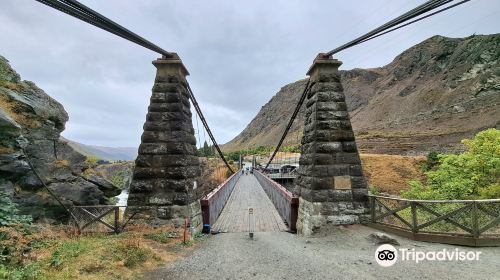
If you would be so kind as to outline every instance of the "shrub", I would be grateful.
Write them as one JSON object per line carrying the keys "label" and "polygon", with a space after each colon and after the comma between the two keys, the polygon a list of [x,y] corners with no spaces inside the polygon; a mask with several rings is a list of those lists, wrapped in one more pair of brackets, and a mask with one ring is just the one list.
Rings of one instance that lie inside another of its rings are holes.
{"label": "shrub", "polygon": [[372,185],[370,186],[369,186],[368,190],[370,194],[375,195],[379,195],[380,193],[380,192],[376,186]]}
{"label": "shrub", "polygon": [[131,179],[132,175],[131,170],[127,169],[128,170],[121,170],[119,171],[111,177],[111,181],[114,185],[123,190],[124,189],[128,189]]}
{"label": "shrub", "polygon": [[427,156],[426,162],[425,162],[423,167],[424,171],[428,171],[431,170],[439,164],[439,153],[435,151],[431,151]]}
{"label": "shrub", "polygon": [[489,199],[500,198],[500,184],[494,184],[480,190],[480,198],[487,199]]}
{"label": "shrub", "polygon": [[86,161],[86,163],[92,165],[96,165],[99,161],[100,159],[95,156],[87,156]]}
{"label": "shrub", "polygon": [[426,172],[427,180],[426,185],[415,181],[411,182],[412,188],[408,191],[403,193],[403,197],[418,199],[465,199],[488,198],[500,198],[499,192],[500,178],[500,130],[492,128],[481,132],[476,135],[474,139],[466,139],[461,142],[466,146],[466,151],[461,154],[455,154],[437,155],[439,163],[433,169]]}
{"label": "shrub", "polygon": [[32,220],[32,216],[23,215],[19,215],[18,212],[19,212],[17,204],[12,201],[8,195],[4,192],[0,190],[0,226],[9,226],[15,224],[29,224]]}

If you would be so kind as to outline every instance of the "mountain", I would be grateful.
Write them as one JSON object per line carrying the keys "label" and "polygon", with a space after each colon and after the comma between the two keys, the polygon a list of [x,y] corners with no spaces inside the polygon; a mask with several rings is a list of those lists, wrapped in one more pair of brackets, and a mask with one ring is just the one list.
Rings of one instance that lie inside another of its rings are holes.
{"label": "mountain", "polygon": [[[441,36],[434,36],[410,48],[399,55],[390,63],[382,67],[367,69],[354,69],[341,72],[341,78],[358,146],[362,152],[390,154],[424,154],[433,150],[445,152],[457,152],[463,149],[460,140],[471,137],[480,130],[500,126],[500,33],[491,35],[476,35],[464,38],[449,38]],[[275,146],[282,134],[298,100],[305,84],[304,79],[285,86],[263,106],[257,115],[238,136],[223,146],[224,151],[231,151],[261,146]],[[302,107],[285,141],[285,146],[299,143],[303,128],[305,107]]]}
{"label": "mountain", "polygon": [[86,156],[94,156],[100,159],[110,161],[124,160],[125,161],[135,160],[137,156],[138,149],[134,147],[108,147],[89,145],[84,144],[76,142],[70,140],[66,140],[73,149]]}

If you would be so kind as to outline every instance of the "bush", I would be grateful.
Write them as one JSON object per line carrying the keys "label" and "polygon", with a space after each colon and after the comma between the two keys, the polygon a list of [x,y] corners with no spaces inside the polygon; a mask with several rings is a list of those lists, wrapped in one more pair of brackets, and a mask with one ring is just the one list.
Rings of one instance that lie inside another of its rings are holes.
{"label": "bush", "polygon": [[32,220],[32,216],[22,215],[18,215],[19,210],[17,204],[13,202],[8,195],[4,192],[0,190],[0,226],[9,226],[15,224],[29,224]]}
{"label": "bush", "polygon": [[480,197],[485,199],[489,199],[500,198],[500,184],[494,184],[480,190]]}
{"label": "bush", "polygon": [[129,169],[125,170],[121,170],[119,171],[111,177],[111,182],[117,187],[123,190],[124,189],[128,189],[129,187],[132,175],[132,171]]}
{"label": "bush", "polygon": [[380,193],[379,189],[375,186],[374,185],[370,185],[368,189],[369,193],[373,195],[379,195]]}
{"label": "bush", "polygon": [[439,164],[439,153],[435,151],[431,151],[427,156],[426,162],[425,163],[423,167],[424,171],[428,171],[431,170]]}
{"label": "bush", "polygon": [[426,172],[427,180],[426,185],[415,181],[411,182],[412,187],[408,192],[403,192],[403,196],[407,198],[420,199],[468,199],[491,198],[500,198],[500,193],[499,189],[500,181],[500,130],[492,128],[478,133],[473,140],[466,139],[461,142],[466,146],[466,151],[461,154],[455,154],[437,155],[438,163],[433,169]]}
{"label": "bush", "polygon": [[91,165],[95,165],[101,160],[95,156],[87,156],[86,161],[87,164]]}

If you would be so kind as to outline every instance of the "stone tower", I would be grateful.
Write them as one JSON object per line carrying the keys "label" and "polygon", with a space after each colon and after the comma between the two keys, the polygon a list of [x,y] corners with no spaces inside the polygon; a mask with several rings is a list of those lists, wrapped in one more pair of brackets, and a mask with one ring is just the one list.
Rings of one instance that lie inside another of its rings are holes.
{"label": "stone tower", "polygon": [[154,225],[171,224],[178,226],[183,223],[184,218],[191,218],[192,224],[197,225],[201,220],[200,209],[197,191],[197,180],[200,175],[200,164],[196,152],[196,140],[192,124],[189,97],[187,87],[186,76],[189,74],[179,57],[175,54],[172,58],[164,58],[153,61],[157,71],[145,123],[132,180],[128,202],[128,206],[148,206],[146,211],[136,217],[140,219],[146,219]]}
{"label": "stone tower", "polygon": [[363,176],[361,164],[346,104],[338,68],[342,64],[338,60],[319,54],[308,72],[312,86],[306,100],[306,116],[300,161],[300,166],[295,189],[300,192],[299,213],[297,224],[298,231],[305,235],[310,235],[323,226],[329,224],[337,225],[358,223],[364,218],[367,211],[366,204],[367,186]]}

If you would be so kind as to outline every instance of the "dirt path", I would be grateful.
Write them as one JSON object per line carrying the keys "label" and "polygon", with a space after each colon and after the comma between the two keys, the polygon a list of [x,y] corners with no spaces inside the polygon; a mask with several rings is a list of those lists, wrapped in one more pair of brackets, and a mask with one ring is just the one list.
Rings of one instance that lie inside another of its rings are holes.
{"label": "dirt path", "polygon": [[374,251],[378,247],[365,238],[375,230],[362,226],[351,226],[334,229],[323,237],[307,238],[283,232],[275,232],[257,233],[253,241],[244,233],[224,233],[209,237],[200,247],[188,256],[163,268],[149,272],[144,279],[331,279],[485,279],[499,279],[500,248],[473,248],[418,242],[397,237],[401,244],[400,248],[414,248],[425,252],[446,249],[452,251],[456,248],[460,250],[482,251],[478,262],[462,261],[428,261],[419,263],[411,262],[397,262],[394,266],[387,268],[379,266],[374,259]]}

